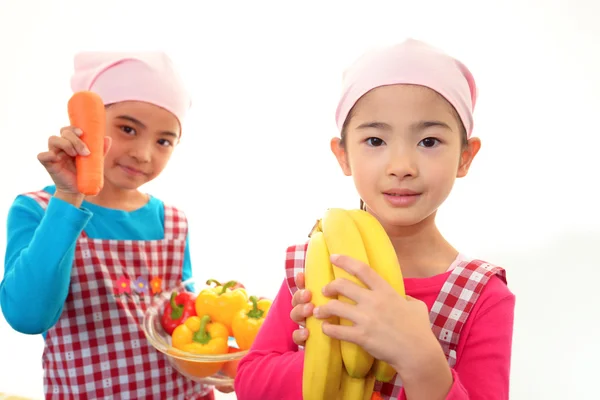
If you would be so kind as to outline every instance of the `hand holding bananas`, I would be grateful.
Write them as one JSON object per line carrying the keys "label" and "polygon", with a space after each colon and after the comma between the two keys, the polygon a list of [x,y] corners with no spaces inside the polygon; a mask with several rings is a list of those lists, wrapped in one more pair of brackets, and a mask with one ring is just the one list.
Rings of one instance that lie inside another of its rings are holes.
{"label": "hand holding bananas", "polygon": [[[349,320],[353,323],[352,326],[323,322],[323,331],[327,336],[359,345],[375,358],[390,363],[398,373],[407,389],[412,385],[430,384],[431,380],[446,382],[449,389],[452,383],[452,376],[443,352],[430,327],[428,308],[425,303],[407,296],[406,299],[396,293],[392,287],[370,267],[363,263],[347,256],[332,255],[330,260],[333,264],[359,279],[367,287],[362,287],[344,278],[335,279],[323,287],[323,295],[334,299],[313,310],[313,314],[316,318],[325,320],[333,316]],[[338,294],[355,301],[355,305],[337,300]]]}

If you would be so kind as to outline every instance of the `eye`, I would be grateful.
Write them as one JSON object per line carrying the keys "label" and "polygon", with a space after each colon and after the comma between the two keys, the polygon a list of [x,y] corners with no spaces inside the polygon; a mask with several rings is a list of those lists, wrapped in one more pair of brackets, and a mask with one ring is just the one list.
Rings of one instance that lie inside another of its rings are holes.
{"label": "eye", "polygon": [[374,147],[378,147],[384,144],[383,140],[379,138],[375,137],[370,137],[365,140],[365,141],[369,146]]}
{"label": "eye", "polygon": [[161,146],[168,147],[173,145],[173,144],[170,140],[164,139],[159,139],[158,142]]}
{"label": "eye", "polygon": [[122,131],[128,135],[135,135],[136,133],[135,129],[129,126],[125,125],[119,127]]}
{"label": "eye", "polygon": [[421,145],[424,147],[429,148],[435,147],[437,144],[441,143],[438,139],[431,137],[429,137],[424,139],[418,144]]}

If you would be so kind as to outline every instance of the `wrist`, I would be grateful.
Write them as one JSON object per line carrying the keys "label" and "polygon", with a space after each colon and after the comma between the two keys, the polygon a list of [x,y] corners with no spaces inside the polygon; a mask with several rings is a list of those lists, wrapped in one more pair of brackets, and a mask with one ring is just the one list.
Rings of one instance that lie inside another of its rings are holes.
{"label": "wrist", "polygon": [[446,357],[436,339],[435,346],[432,346],[431,350],[424,352],[424,355],[417,364],[413,365],[408,368],[395,367],[402,381],[404,389],[408,399],[425,399],[429,400],[440,399],[445,399],[453,384],[454,379]]}
{"label": "wrist", "polygon": [[65,192],[61,190],[57,189],[55,192],[54,197],[64,201],[71,204],[77,208],[79,208],[83,202],[84,198],[84,195],[80,193],[73,193]]}

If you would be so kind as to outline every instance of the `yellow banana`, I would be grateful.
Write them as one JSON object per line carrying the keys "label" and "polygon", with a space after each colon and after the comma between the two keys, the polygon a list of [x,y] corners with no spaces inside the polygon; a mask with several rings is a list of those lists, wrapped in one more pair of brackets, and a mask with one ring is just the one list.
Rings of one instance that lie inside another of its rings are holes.
{"label": "yellow banana", "polygon": [[[358,228],[360,232],[369,261],[369,265],[400,295],[405,297],[405,288],[402,274],[396,253],[392,243],[388,235],[378,220],[372,215],[364,210],[356,209],[348,212]],[[379,360],[375,360],[373,368],[373,373],[377,380],[383,382],[389,382],[394,378],[396,371],[388,364]]]}
{"label": "yellow banana", "polygon": [[371,398],[373,393],[376,380],[375,375],[374,376],[372,372],[370,373],[369,373],[365,379],[364,385],[363,400],[370,400]]}
{"label": "yellow banana", "polygon": [[363,400],[364,396],[365,384],[365,378],[355,378],[351,377],[345,369],[342,372],[341,386],[340,393],[338,400]]}
{"label": "yellow banana", "polygon": [[[369,261],[367,255],[360,232],[350,215],[346,210],[337,208],[331,208],[326,211],[320,225],[318,222],[315,228],[317,230],[322,229],[326,244],[330,254],[337,254],[349,256],[362,262],[368,265]],[[364,378],[370,370],[374,361],[373,357],[361,347],[351,342],[341,341],[341,353],[344,366],[350,377],[355,378]],[[366,287],[359,279],[340,268],[333,265],[333,271],[335,278],[344,278],[353,282],[362,287]],[[344,296],[339,296],[339,300],[352,304],[356,303]],[[352,325],[351,321],[344,319],[340,319],[340,324],[348,326]]]}
{"label": "yellow banana", "polygon": [[[322,332],[322,320],[310,316],[306,322],[306,327],[309,331],[309,336],[305,344],[303,383],[303,399],[308,400],[326,400],[335,399],[340,390],[341,378],[343,367],[339,340],[331,338]],[[316,306],[321,306],[327,303],[330,299],[324,296],[321,291],[323,287],[334,279],[334,275],[329,253],[322,232],[313,232],[309,240],[305,261],[305,288],[312,293],[312,303]],[[336,324],[340,321],[337,317],[331,317],[328,322]]]}

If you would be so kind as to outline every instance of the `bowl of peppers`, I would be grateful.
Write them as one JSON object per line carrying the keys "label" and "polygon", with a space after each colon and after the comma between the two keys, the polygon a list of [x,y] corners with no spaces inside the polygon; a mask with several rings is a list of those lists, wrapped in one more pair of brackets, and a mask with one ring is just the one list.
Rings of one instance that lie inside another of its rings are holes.
{"label": "bowl of peppers", "polygon": [[163,292],[146,311],[143,318],[142,328],[149,343],[157,350],[165,354],[172,367],[186,377],[194,381],[217,386],[233,385],[239,361],[247,354],[269,311],[271,304],[271,299],[249,295],[243,284],[236,281],[221,282],[211,279],[205,282],[199,282],[192,278],[183,282],[175,288]]}

